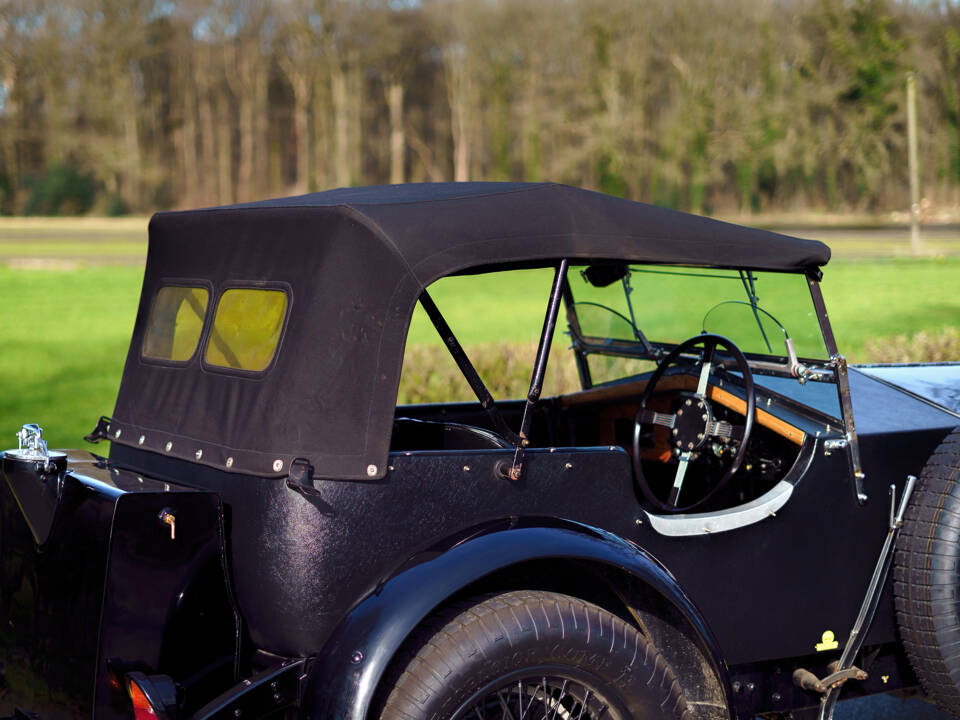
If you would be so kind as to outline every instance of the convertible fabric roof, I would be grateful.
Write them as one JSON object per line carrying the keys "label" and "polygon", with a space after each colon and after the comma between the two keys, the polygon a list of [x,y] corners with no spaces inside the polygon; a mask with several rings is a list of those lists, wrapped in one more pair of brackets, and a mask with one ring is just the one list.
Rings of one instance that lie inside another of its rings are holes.
{"label": "convertible fabric roof", "polygon": [[465,267],[494,263],[527,262],[539,259],[609,257],[639,262],[704,265],[786,271],[807,270],[827,264],[831,251],[823,243],[736,225],[564,185],[549,183],[475,183],[435,183],[349,188],[232,206],[236,208],[350,208],[381,234],[426,284]]}
{"label": "convertible fabric roof", "polygon": [[[384,476],[404,345],[412,310],[422,289],[440,277],[487,266],[547,265],[558,259],[624,259],[632,262],[714,266],[811,273],[829,260],[829,249],[821,243],[743,227],[557,184],[473,183],[432,183],[345,189],[219,208],[156,214],[150,222],[148,256],[137,319],[111,425],[111,441],[259,477],[286,475],[294,458],[309,461],[320,478],[378,478]],[[206,367],[202,351],[220,293],[237,285],[283,287],[288,295],[288,321],[272,368],[258,375]],[[147,318],[157,288],[170,283],[206,285],[210,292],[206,326],[196,356],[182,364],[147,361],[139,356]]]}

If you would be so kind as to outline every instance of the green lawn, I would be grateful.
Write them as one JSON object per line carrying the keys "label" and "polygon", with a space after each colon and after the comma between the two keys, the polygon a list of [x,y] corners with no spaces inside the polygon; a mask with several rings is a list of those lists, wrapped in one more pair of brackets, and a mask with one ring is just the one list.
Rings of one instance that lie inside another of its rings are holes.
{"label": "green lawn", "polygon": [[[22,422],[38,422],[45,428],[52,446],[83,446],[82,435],[93,427],[98,415],[111,413],[137,305],[142,268],[134,266],[39,270],[0,268],[0,323],[5,339],[0,365],[0,446],[9,446]],[[854,360],[869,360],[864,348],[870,338],[960,327],[960,259],[834,261],[825,271],[824,294],[841,351]],[[527,270],[509,282],[494,286],[478,275],[440,283],[432,289],[436,301],[466,345],[502,340],[536,342],[552,273]],[[410,330],[410,342],[417,344],[437,343],[436,335],[426,318],[418,314]],[[659,319],[663,327],[675,322],[666,307]]]}
{"label": "green lawn", "polygon": [[99,415],[111,413],[137,306],[142,269],[137,267],[90,268],[71,271],[9,269],[0,267],[0,326],[4,335],[3,350],[0,356],[0,447],[10,447],[15,433],[23,422],[39,422],[44,429],[52,446],[83,447],[82,435],[92,429]]}

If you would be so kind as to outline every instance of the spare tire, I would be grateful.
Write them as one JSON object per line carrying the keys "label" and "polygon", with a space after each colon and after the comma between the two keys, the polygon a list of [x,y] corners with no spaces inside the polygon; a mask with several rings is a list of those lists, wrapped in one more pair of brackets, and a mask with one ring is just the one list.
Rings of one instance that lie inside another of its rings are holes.
{"label": "spare tire", "polygon": [[894,588],[898,625],[908,657],[927,694],[942,708],[960,717],[960,427],[949,434],[927,461],[906,512],[894,563]]}

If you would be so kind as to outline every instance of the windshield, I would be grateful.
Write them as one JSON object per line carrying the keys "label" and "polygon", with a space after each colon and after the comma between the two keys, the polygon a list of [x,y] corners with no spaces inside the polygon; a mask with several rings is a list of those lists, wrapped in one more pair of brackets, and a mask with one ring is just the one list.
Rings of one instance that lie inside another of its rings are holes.
{"label": "windshield", "polygon": [[789,337],[800,359],[823,361],[828,357],[804,275],[797,274],[656,266],[632,266],[610,263],[572,268],[568,276],[573,302],[575,325],[572,329],[591,357],[591,365],[600,364],[611,367],[610,361],[597,362],[593,356],[606,356],[655,358],[667,348],[702,332],[716,333],[730,339],[750,358],[786,364],[788,352],[784,343]]}

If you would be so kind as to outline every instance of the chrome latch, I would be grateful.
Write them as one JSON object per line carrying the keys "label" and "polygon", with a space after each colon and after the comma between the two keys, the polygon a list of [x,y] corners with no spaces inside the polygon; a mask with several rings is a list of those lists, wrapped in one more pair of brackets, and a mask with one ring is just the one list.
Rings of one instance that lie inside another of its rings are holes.
{"label": "chrome latch", "polygon": [[829,455],[834,451],[845,449],[849,443],[848,437],[847,436],[840,438],[828,439],[824,441],[824,455]]}

